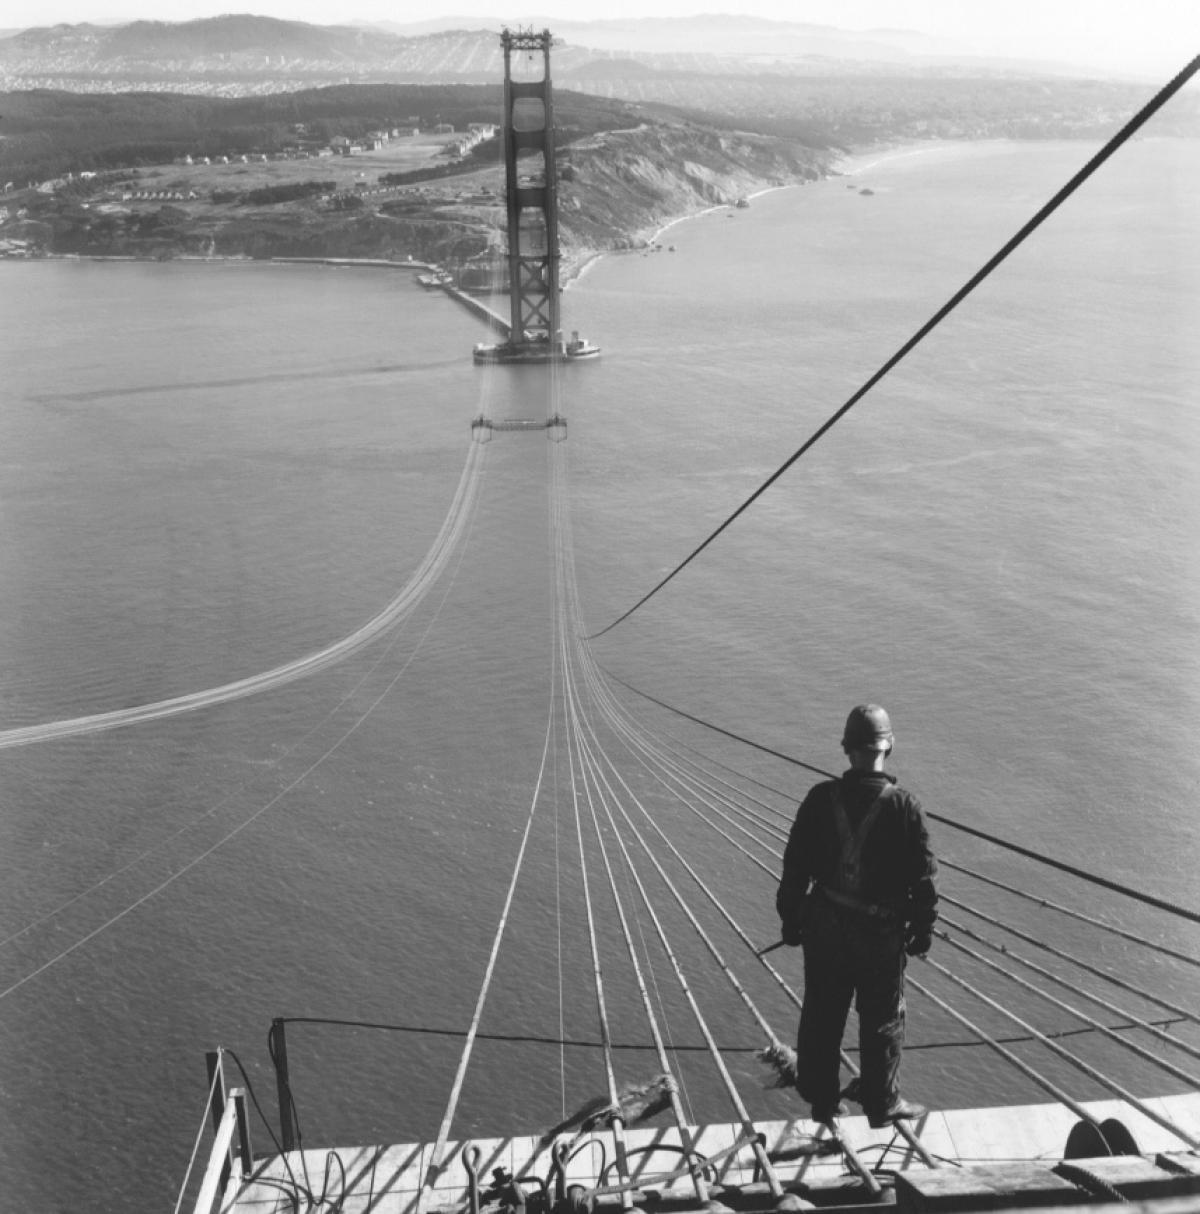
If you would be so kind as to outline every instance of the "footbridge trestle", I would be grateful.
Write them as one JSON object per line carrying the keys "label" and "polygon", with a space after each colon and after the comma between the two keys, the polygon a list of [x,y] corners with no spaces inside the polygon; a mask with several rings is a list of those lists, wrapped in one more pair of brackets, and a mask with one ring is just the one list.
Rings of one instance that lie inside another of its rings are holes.
{"label": "footbridge trestle", "polygon": [[564,441],[567,434],[567,419],[563,414],[556,412],[546,419],[518,417],[491,419],[481,414],[472,419],[471,424],[472,437],[476,443],[489,442],[494,431],[514,431],[518,432],[547,431],[547,437],[553,441]]}

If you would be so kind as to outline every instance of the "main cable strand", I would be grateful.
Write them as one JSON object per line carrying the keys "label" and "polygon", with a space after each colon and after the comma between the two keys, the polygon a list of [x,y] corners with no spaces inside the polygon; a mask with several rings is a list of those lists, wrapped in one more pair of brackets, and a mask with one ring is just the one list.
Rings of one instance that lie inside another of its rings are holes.
{"label": "main cable strand", "polygon": [[[245,778],[196,817],[183,824],[92,884],[0,939],[0,949],[64,912],[77,903],[97,892],[177,839],[201,825],[240,795],[250,792],[251,779]],[[301,753],[301,747],[359,695],[370,677],[390,654],[434,583],[418,571],[402,593],[409,595],[419,578],[425,583],[419,595],[411,595],[404,612],[396,616],[390,627],[394,634],[377,658],[331,708],[295,742],[286,745],[274,766]],[[463,493],[468,475],[477,482],[482,465],[479,457],[469,452],[467,466],[450,512],[453,516],[465,510],[469,513],[474,510],[474,492],[465,502]],[[450,536],[445,523],[434,547],[444,547],[443,540],[447,535],[457,549],[456,572],[462,558],[462,540],[473,525],[468,517],[466,531],[456,524],[456,535]],[[419,650],[431,630],[427,627],[416,643]],[[429,568],[428,559],[422,564]]]}
{"label": "main cable strand", "polygon": [[[1200,1060],[1200,1049],[1164,1031],[1162,1022],[1150,1022],[1079,986],[1077,981],[1059,976],[1015,952],[1006,945],[989,939],[965,925],[949,917],[944,912],[939,915],[939,921],[951,927],[960,934],[985,946],[1028,969],[1084,998],[1111,1013],[1123,1017],[1125,1023],[1111,1027],[1115,1030],[1137,1028],[1157,1037],[1162,1042]],[[1176,1015],[1164,1023],[1172,1025],[1187,1022],[1189,1017]],[[1194,1085],[1200,1091],[1200,1081]]]}
{"label": "main cable strand", "polygon": [[[1200,924],[1200,912],[1081,868],[931,810],[925,810],[926,815],[930,820],[988,842],[1031,860],[1177,916]],[[814,766],[680,709],[652,696],[604,671],[606,678],[612,679],[636,694],[675,714],[764,754],[830,779],[838,778],[836,773]]]}
{"label": "main cable strand", "polygon": [[[688,761],[675,762],[656,749],[654,737],[641,724],[622,722],[614,700],[595,671],[595,664],[586,661],[591,652],[584,637],[579,652],[584,675],[595,680],[592,686],[593,697],[611,726],[624,738],[626,746],[637,755],[642,765],[654,771],[663,785],[669,788],[672,797],[686,805],[693,800],[697,786],[704,785],[712,790],[711,777],[696,764],[690,765],[702,775],[692,778],[683,773]],[[914,989],[932,1000],[969,1028],[977,1038],[1009,1060],[1045,1090],[1087,1119],[1084,1109],[1069,1094],[1051,1083],[1046,1077],[1019,1060],[992,1037],[920,983],[913,980]],[[1051,1040],[1049,1035],[1024,1022],[1013,1012],[992,1001],[998,1010],[1024,1028],[1033,1040],[1043,1043]],[[1128,1095],[1109,1078],[1080,1060],[1077,1065],[1096,1081],[1123,1097]],[[974,994],[974,989],[960,977],[948,975],[956,984]],[[624,853],[625,845],[614,821],[611,827]],[[731,799],[724,790],[717,790],[714,800],[724,798],[727,805]],[[643,884],[642,895],[652,916],[654,912],[649,903],[648,893]],[[1174,1133],[1178,1133],[1178,1127],[1165,1120],[1159,1122]],[[606,760],[620,780],[621,776],[611,758],[606,755]],[[653,862],[653,857],[636,828],[635,833]],[[1074,1056],[1058,1048],[1059,1055],[1074,1061]],[[626,865],[637,874],[632,859],[627,855]],[[935,963],[934,972],[949,973]],[[649,820],[648,812],[641,806],[642,815]]]}
{"label": "main cable strand", "polygon": [[1049,953],[1059,959],[1068,961],[1086,972],[1107,982],[1129,993],[1135,994],[1180,1018],[1200,1024],[1200,1014],[1174,1003],[1113,975],[1106,973],[1078,956],[1074,956],[1059,949],[960,901],[947,894],[941,894],[941,900],[970,914],[977,918]]}
{"label": "main cable strand", "polygon": [[[1169,1064],[1157,1059],[1152,1055],[1138,1047],[1120,1038],[1116,1039],[1127,1048],[1131,1048],[1142,1057],[1146,1058],[1153,1062],[1157,1065],[1166,1069],[1178,1077],[1183,1078],[1187,1081],[1191,1081],[1193,1077],[1173,1067]],[[1053,996],[1038,988],[1032,984],[1025,983],[1014,975],[1009,975],[1015,981],[1025,986],[1034,993],[1044,999],[1057,1004],[1060,1001],[1056,1001]],[[1107,1035],[1115,1037],[1115,1033],[1090,1018],[1085,1016],[1081,1013],[1076,1012],[1075,1014],[1087,1023],[1092,1031],[1101,1031]],[[1102,1005],[1127,1017],[1130,1015],[1121,1009],[1114,1008],[1112,1005],[1106,1003],[1102,1000],[1098,1000]],[[1034,1039],[1040,1041],[1044,1036],[1047,1037],[1050,1035],[1042,1034],[1035,1029],[1030,1028],[1030,1032],[1034,1035]],[[1111,1082],[1105,1076],[1099,1080],[1109,1085]],[[1064,985],[1071,985],[1060,978],[1055,981],[1059,981]],[[660,828],[654,823],[655,828],[658,829],[660,834],[662,833]],[[1105,925],[1097,923],[1097,926],[1103,927]],[[1053,978],[1053,976],[1046,974],[1045,976]],[[1174,1039],[1168,1038],[1168,1040],[1173,1042]],[[1017,1022],[1022,1023],[1022,1027],[1025,1027],[1023,1022]],[[1074,1012],[1076,1009],[1068,1009]],[[1005,1014],[1012,1015],[1006,1011]],[[671,846],[669,842],[668,840],[668,846]],[[1006,972],[1001,969],[1001,972]]]}
{"label": "main cable strand", "polygon": [[[642,835],[619,798],[615,793],[610,799],[616,806],[629,829],[714,961],[772,1045],[781,1045],[778,1036],[736,976]],[[711,1043],[714,1060],[747,1133],[753,1136],[754,1130],[747,1111],[725,1067],[719,1050],[709,1032],[682,974],[677,974],[706,1040]],[[650,819],[645,807],[627,783],[609,754],[601,746],[590,721],[587,726],[598,753],[602,755],[609,773],[619,782],[626,796],[645,818]],[[634,877],[657,927],[660,921],[649,903],[648,894],[639,877],[623,838],[621,828],[606,801],[608,821],[629,870]],[[779,1198],[783,1193],[773,1170],[760,1145],[756,1144],[755,1151],[773,1196]],[[611,791],[609,776],[601,773],[602,778]],[[673,953],[669,951],[673,963],[679,968]]]}
{"label": "main cable strand", "polygon": [[[1057,998],[1044,989],[1024,979],[1013,971],[972,949],[948,932],[941,932],[942,938],[953,947],[991,971],[1001,975],[1060,1010],[1064,1010],[1103,1036],[1188,1084],[1191,1090],[1200,1091],[1200,1078],[1176,1066],[1101,1023],[1074,1006]],[[1045,971],[1039,971],[1052,981],[1068,984]],[[957,929],[958,925],[942,917],[947,926]],[[1078,995],[1090,998],[1085,991],[1075,990]]]}
{"label": "main cable strand", "polygon": [[[632,972],[639,992],[651,1036],[662,1072],[674,1080],[664,1041],[624,906],[600,828],[592,793],[593,781],[587,780],[584,785],[592,823]],[[568,587],[573,578],[569,521],[566,506],[564,456],[560,454],[554,460],[554,483],[552,520],[556,543],[556,582],[561,638],[577,635],[567,615]],[[672,1081],[668,1096],[677,1128],[686,1151],[690,1176],[698,1199],[703,1205],[709,1201],[707,1183],[698,1164],[694,1140],[682,1107],[678,1083]],[[568,718],[568,734],[575,739],[575,751],[582,759],[582,770],[586,774],[589,768],[587,743],[579,724],[580,703],[574,691],[572,667],[564,644],[562,671],[565,711]],[[603,788],[595,783],[595,797],[603,798]]]}
{"label": "main cable strand", "polygon": [[1200,967],[1200,958],[1182,952],[1115,925],[1073,909],[1043,896],[1026,891],[958,863],[939,857],[940,863],[945,867],[961,873],[978,881],[1076,920],[1194,967]]}
{"label": "main cable strand", "polygon": [[520,845],[514,863],[509,885],[498,921],[472,1021],[465,1042],[444,1115],[430,1159],[427,1173],[418,1195],[418,1211],[423,1207],[422,1196],[431,1192],[445,1164],[444,1156],[446,1144],[489,989],[527,849],[547,767],[553,714],[552,696],[542,756]]}
{"label": "main cable strand", "polygon": [[1200,1140],[1176,1123],[1141,1100],[1104,1073],[1093,1067],[1042,1033],[1000,1002],[992,998],[946,967],[927,957],[924,962],[942,976],[955,984],[1026,1031],[1034,1034],[1039,1042],[1056,1055],[1174,1135],[1193,1149],[1200,1149]]}
{"label": "main cable strand", "polygon": [[438,534],[407,584],[377,615],[353,633],[316,652],[274,668],[226,684],[143,705],[0,731],[0,749],[122,728],[215,706],[275,689],[320,672],[361,651],[416,607],[449,562],[472,512],[480,481],[478,473],[482,458],[472,443],[449,511]]}
{"label": "main cable strand", "polygon": [[[561,593],[556,584],[556,630],[559,641],[559,668],[567,750],[571,776],[571,796],[579,862],[580,891],[583,899],[592,965],[597,1021],[602,1047],[603,1062],[610,1106],[619,1107],[619,1094],[613,1057],[612,1040],[605,994],[604,976],[599,947],[595,910],[591,892],[584,838],[581,786],[590,806],[591,799],[587,785],[586,764],[579,752],[579,743],[570,678],[567,631],[562,620]],[[613,1125],[614,1143],[622,1184],[629,1180],[623,1125],[618,1118]],[[556,550],[556,565],[561,560]],[[556,537],[555,548],[560,544]]]}
{"label": "main cable strand", "polygon": [[1014,251],[1072,194],[1200,70],[1200,55],[1193,59],[1136,114],[995,254],[892,355],[773,473],[704,540],[632,606],[601,630],[585,638],[595,640],[613,630],[652,598],[716,539],[848,412]]}
{"label": "main cable strand", "polygon": [[[634,802],[651,827],[661,836],[664,842],[741,941],[789,998],[794,1007],[800,1007],[800,998],[782,976],[766,959],[758,955],[748,935],[674,846],[637,798],[633,797]],[[615,699],[606,685],[600,671],[591,654],[590,647],[581,642],[577,647],[579,661],[586,681],[603,714],[611,718],[614,714]],[[928,1166],[937,1166],[937,1162],[922,1145],[916,1132],[906,1124],[896,1128],[910,1148]],[[574,577],[573,552],[568,546],[567,553],[567,588],[576,621],[583,619],[577,583]],[[853,1076],[859,1076],[860,1070],[844,1049],[839,1049],[839,1058]],[[743,993],[743,998],[760,1024],[764,1026],[772,1041],[778,1043],[778,1038]],[[665,878],[665,873],[654,858],[647,844],[633,827],[641,844]],[[739,993],[741,988],[729,969],[725,966],[727,975]],[[597,834],[603,852],[603,841],[597,824]],[[619,771],[613,766],[617,778],[621,779]],[[713,947],[706,938],[705,942],[712,952]],[[632,863],[627,859],[627,863],[632,871]],[[623,815],[629,820],[628,814],[622,810]],[[616,834],[615,822],[611,827]],[[608,865],[606,852],[604,864]],[[566,531],[569,536],[569,523]],[[681,896],[676,892],[677,899]]]}
{"label": "main cable strand", "polygon": [[[356,714],[355,719],[320,754],[249,816],[195,856],[174,870],[147,892],[10,985],[0,990],[0,1001],[96,938],[152,899],[225,845],[283,800],[329,759],[366,721],[397,685],[439,617],[447,601],[463,556],[462,534],[469,532],[473,522],[475,492],[472,488],[464,517],[454,526],[455,538],[446,555],[446,562],[453,553],[457,558],[450,584],[421,636],[401,667],[391,678],[381,693]],[[420,599],[427,591],[421,590]]]}

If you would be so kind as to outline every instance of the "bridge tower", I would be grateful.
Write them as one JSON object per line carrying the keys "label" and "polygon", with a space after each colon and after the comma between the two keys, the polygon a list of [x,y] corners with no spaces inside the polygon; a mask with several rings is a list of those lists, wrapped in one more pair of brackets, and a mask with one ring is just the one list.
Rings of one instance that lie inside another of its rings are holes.
{"label": "bridge tower", "polygon": [[[559,250],[557,211],[557,173],[550,67],[551,32],[519,30],[515,33],[505,28],[501,36],[504,55],[503,133],[506,182],[507,252],[511,319],[508,340],[497,346],[476,346],[476,362],[544,362],[593,357],[600,351],[574,334],[568,342],[563,340],[560,317]],[[541,79],[513,79],[513,58],[523,53],[542,56]]]}

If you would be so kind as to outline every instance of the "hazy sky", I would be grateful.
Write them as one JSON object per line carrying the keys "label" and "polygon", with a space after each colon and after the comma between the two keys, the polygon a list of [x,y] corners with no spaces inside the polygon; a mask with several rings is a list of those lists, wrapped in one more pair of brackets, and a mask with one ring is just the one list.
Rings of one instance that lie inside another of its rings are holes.
{"label": "hazy sky", "polygon": [[0,26],[10,28],[66,22],[145,18],[178,21],[239,11],[332,25],[360,19],[410,23],[441,14],[486,17],[525,25],[537,17],[552,28],[554,18],[580,20],[644,16],[682,16],[708,12],[743,13],[784,20],[805,21],[856,29],[884,26],[914,29],[954,40],[967,51],[1054,59],[1167,76],[1200,51],[1200,0],[529,0],[327,0],[7,0],[0,11]]}

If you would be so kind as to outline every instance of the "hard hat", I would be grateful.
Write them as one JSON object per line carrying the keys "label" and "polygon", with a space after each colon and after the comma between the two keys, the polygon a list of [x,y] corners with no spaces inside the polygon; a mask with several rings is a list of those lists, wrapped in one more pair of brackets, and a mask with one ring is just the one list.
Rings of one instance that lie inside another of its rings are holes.
{"label": "hard hat", "polygon": [[880,706],[875,704],[862,704],[852,709],[846,721],[842,742],[843,750],[865,749],[890,752],[894,744],[894,737],[888,713]]}

